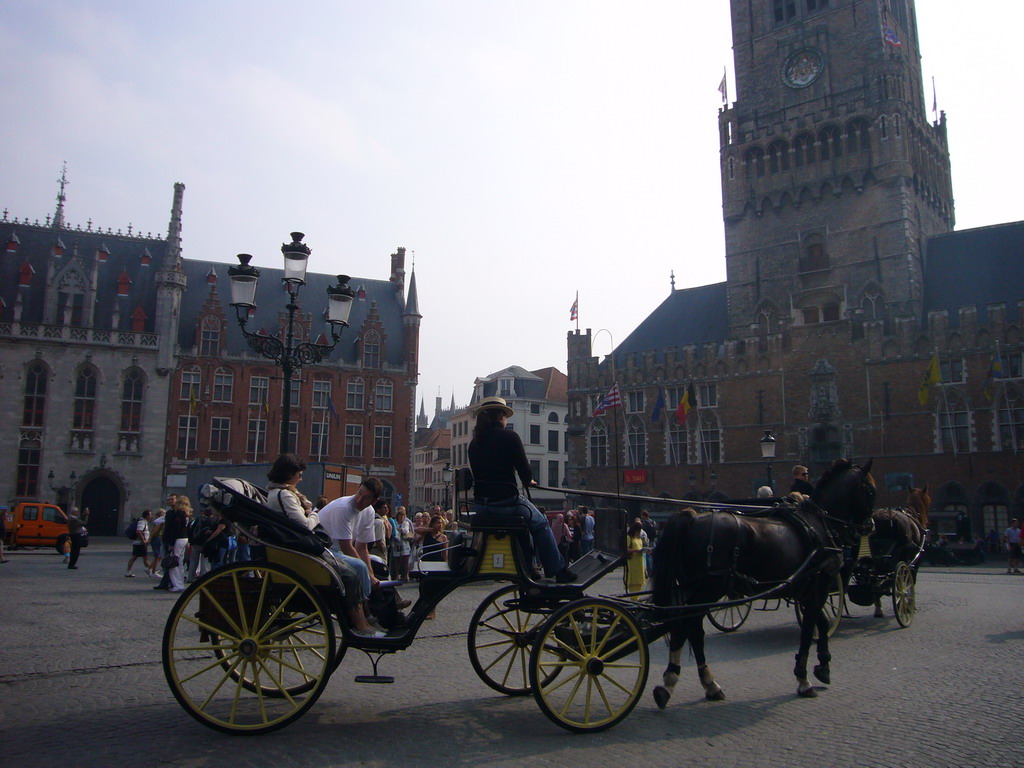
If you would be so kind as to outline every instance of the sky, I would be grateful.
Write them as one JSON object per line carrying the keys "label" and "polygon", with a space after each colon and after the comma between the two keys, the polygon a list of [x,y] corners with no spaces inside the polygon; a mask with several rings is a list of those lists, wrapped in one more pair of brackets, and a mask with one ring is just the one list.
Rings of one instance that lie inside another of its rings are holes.
{"label": "sky", "polygon": [[[0,8],[0,76],[5,96],[0,162],[0,210],[41,221],[53,211],[63,162],[67,164],[66,222],[166,234],[175,181],[185,183],[183,250],[185,257],[235,263],[234,253],[252,252],[256,266],[280,266],[280,245],[294,229],[306,233],[311,271],[387,280],[392,251],[403,245],[415,269],[422,320],[418,401],[468,404],[474,379],[511,366],[566,369],[566,335],[576,327],[568,314],[578,292],[580,329],[593,329],[595,355],[608,354],[670,293],[673,272],[677,289],[725,280],[717,127],[718,85],[726,68],[730,98],[735,97],[728,2],[563,0],[311,0],[290,4],[253,0],[180,0],[174,4],[108,0],[4,0]],[[925,83],[935,76],[939,108],[947,112],[958,230],[1020,219],[1024,154],[1014,147],[1024,119],[1017,52],[1023,10],[1013,3],[979,5],[966,15],[958,0],[919,0],[917,7]]]}

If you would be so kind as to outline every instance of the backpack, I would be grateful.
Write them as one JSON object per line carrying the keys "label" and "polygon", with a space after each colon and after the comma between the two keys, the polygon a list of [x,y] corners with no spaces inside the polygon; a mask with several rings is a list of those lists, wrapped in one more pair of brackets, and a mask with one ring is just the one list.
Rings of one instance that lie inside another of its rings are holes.
{"label": "backpack", "polygon": [[124,531],[126,538],[132,541],[136,541],[138,532],[137,525],[140,518],[135,517],[131,521]]}

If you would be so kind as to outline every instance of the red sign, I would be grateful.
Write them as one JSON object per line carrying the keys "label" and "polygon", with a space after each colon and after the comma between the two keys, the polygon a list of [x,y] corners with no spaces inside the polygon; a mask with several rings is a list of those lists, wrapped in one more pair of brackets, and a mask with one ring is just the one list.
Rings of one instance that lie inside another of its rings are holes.
{"label": "red sign", "polygon": [[648,473],[646,469],[628,469],[623,471],[623,480],[625,484],[638,485],[645,484],[648,479]]}

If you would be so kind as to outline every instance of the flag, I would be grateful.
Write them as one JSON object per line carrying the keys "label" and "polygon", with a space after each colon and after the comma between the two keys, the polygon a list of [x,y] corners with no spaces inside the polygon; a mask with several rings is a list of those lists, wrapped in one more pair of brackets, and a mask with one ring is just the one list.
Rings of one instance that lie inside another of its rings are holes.
{"label": "flag", "polygon": [[939,361],[937,355],[933,354],[931,358],[927,369],[919,387],[918,396],[919,403],[923,406],[928,405],[930,387],[941,380]]}
{"label": "flag", "polygon": [[659,386],[658,393],[651,417],[652,422],[657,422],[665,406],[665,402],[663,389]]}
{"label": "flag", "polygon": [[578,295],[576,299],[570,309],[570,321],[574,321],[578,319]]}
{"label": "flag", "polygon": [[338,423],[339,419],[339,415],[332,398],[329,395],[328,402],[328,410],[336,424]]}
{"label": "flag", "polygon": [[932,108],[933,114],[937,114],[937,95],[934,76],[932,77],[933,93],[933,103]]}
{"label": "flag", "polygon": [[885,42],[894,47],[901,47],[901,42],[896,33],[893,29],[889,27],[887,23],[883,23],[883,35]]}
{"label": "flag", "polygon": [[195,395],[195,387],[190,387],[189,398],[189,414],[190,416],[194,413],[197,403]]}
{"label": "flag", "polygon": [[265,415],[269,416],[269,411],[268,396],[265,394],[262,404],[262,408]]}
{"label": "flag", "polygon": [[592,416],[596,417],[604,414],[606,410],[621,406],[621,398],[619,389],[616,382],[609,392],[593,411]]}
{"label": "flag", "polygon": [[990,401],[993,400],[994,380],[1003,378],[1003,370],[1001,360],[997,355],[991,361],[984,385],[983,393],[986,399]]}
{"label": "flag", "polygon": [[725,69],[723,67],[723,76],[719,85],[718,90],[721,95],[723,103],[727,103],[728,100],[727,95],[727,82]]}
{"label": "flag", "polygon": [[684,393],[677,406],[675,413],[676,420],[679,425],[684,425],[689,412],[695,407],[697,399],[692,380],[688,385]]}

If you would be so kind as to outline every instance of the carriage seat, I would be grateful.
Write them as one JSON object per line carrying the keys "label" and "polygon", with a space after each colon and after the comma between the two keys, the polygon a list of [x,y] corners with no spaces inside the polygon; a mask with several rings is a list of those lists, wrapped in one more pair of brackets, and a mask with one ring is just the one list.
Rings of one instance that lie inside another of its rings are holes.
{"label": "carriage seat", "polygon": [[479,512],[469,517],[470,530],[474,532],[491,533],[499,534],[524,532],[528,530],[527,521],[523,517],[503,513]]}

